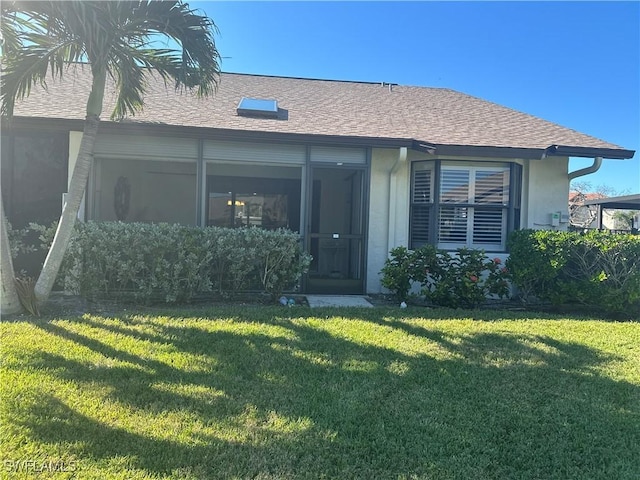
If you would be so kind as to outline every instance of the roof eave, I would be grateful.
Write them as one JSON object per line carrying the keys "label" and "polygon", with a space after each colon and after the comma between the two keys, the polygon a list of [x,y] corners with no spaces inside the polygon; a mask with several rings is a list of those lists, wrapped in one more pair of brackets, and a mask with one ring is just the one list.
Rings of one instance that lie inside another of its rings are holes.
{"label": "roof eave", "polygon": [[475,156],[496,158],[540,160],[550,156],[565,157],[577,157],[594,158],[599,157],[609,159],[630,159],[635,155],[635,151],[622,149],[567,146],[555,145],[545,148],[532,148],[497,146],[452,145],[446,144],[436,144],[414,140],[412,149],[442,156],[462,156],[471,157]]}
{"label": "roof eave", "polygon": [[481,157],[486,158],[515,159],[539,159],[544,151],[543,149],[527,148],[496,146],[460,145],[446,144],[433,144],[425,142],[414,141],[414,149],[441,156]]}
{"label": "roof eave", "polygon": [[[311,143],[319,145],[341,145],[359,147],[390,148],[397,148],[402,147],[413,148],[414,143],[413,139],[403,138],[360,136],[347,136],[303,133],[232,129],[135,122],[128,121],[116,122],[104,119],[100,124],[100,132],[105,133],[133,135],[145,134],[150,135],[179,136],[217,140],[235,141],[301,143],[307,144]],[[35,128],[62,130],[82,130],[85,121],[77,119],[43,118],[39,117],[20,117],[16,116],[11,123],[3,122],[2,128],[9,130],[13,129],[20,130]]]}
{"label": "roof eave", "polygon": [[631,150],[610,148],[584,147],[560,145],[551,145],[544,150],[545,156],[553,156],[576,157],[593,158],[600,157],[604,159],[630,159],[635,155],[635,151]]}
{"label": "roof eave", "polygon": [[[533,148],[447,144],[439,144],[408,138],[327,135],[319,134],[257,131],[173,125],[130,122],[113,122],[108,120],[101,122],[101,131],[114,133],[137,134],[141,133],[183,136],[214,139],[258,141],[277,141],[293,143],[335,144],[379,148],[394,148],[405,147],[432,155],[447,156],[482,157],[512,159],[516,158],[536,160],[550,156],[619,159],[631,159],[636,151],[621,149],[552,145],[546,148]],[[81,130],[84,122],[80,120],[25,117],[14,117],[12,122],[3,122],[2,127],[7,129],[41,126],[58,129],[76,129]]]}

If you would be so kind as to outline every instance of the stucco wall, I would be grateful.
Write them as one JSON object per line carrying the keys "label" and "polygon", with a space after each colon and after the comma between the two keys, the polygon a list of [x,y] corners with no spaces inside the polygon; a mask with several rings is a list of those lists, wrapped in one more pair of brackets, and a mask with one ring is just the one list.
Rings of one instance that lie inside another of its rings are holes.
{"label": "stucco wall", "polygon": [[[552,212],[559,212],[563,215],[568,215],[568,199],[569,193],[568,170],[568,158],[556,157],[549,157],[543,160],[531,160],[525,170],[523,182],[526,188],[523,192],[523,209],[522,228],[545,229],[552,229],[550,216]],[[567,229],[568,223],[561,223],[558,229]]]}
{"label": "stucco wall", "polygon": [[[73,172],[77,159],[83,134],[82,132],[74,131],[69,131],[69,147],[68,170],[68,184],[70,184]],[[77,218],[83,220],[85,219],[86,201],[85,203],[86,196],[86,192],[81,202],[78,212]]]}
{"label": "stucco wall", "polygon": [[[399,159],[400,149],[373,149],[371,171],[367,271],[367,293],[379,293],[383,291],[380,281],[380,271],[391,249],[397,246],[408,246],[410,178],[411,162],[427,159],[426,154],[413,151],[408,152],[407,161],[397,166],[394,176],[389,175]],[[552,157],[544,160],[523,161],[517,160],[523,167],[523,183],[521,217],[521,228],[534,228],[538,229],[551,228],[550,213],[559,212],[563,215],[568,213],[567,201],[569,188],[568,177],[568,158]],[[497,257],[504,261],[508,257],[507,253],[492,253],[491,258]],[[443,161],[450,160],[480,160],[469,158],[442,158]],[[490,162],[504,162],[504,159],[483,159]],[[567,223],[561,223],[558,229],[566,229]]]}
{"label": "stucco wall", "polygon": [[373,149],[371,161],[370,196],[367,271],[367,293],[379,293],[382,288],[380,282],[380,271],[391,249],[397,246],[406,246],[408,242],[409,182],[410,167],[409,163],[415,152],[408,152],[406,160],[402,161],[400,149]]}

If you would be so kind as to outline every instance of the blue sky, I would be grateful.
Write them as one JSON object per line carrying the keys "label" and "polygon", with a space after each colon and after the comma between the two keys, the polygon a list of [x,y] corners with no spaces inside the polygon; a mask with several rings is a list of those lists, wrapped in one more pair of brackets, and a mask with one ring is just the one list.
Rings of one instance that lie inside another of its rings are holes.
{"label": "blue sky", "polygon": [[[540,117],[632,150],[640,151],[640,2],[280,2],[191,2],[192,7],[204,10],[218,25],[217,47],[223,57],[222,70],[229,72],[343,80],[370,81],[450,88]],[[630,160],[605,160],[600,172],[581,178],[596,187],[606,185],[621,193],[640,193],[640,152]],[[571,160],[570,171],[590,165],[591,159]]]}

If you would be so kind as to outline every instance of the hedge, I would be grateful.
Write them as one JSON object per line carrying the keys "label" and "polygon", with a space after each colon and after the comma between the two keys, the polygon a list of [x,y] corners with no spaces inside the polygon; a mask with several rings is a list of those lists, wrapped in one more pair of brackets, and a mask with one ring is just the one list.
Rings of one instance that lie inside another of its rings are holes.
{"label": "hedge", "polygon": [[87,222],[77,224],[58,279],[66,291],[88,297],[131,297],[137,301],[149,302],[159,300],[169,303],[188,302],[196,296],[212,292],[220,293],[257,290],[269,293],[274,298],[284,291],[295,287],[302,274],[306,272],[310,263],[310,256],[303,251],[298,234],[284,229],[271,231],[254,228],[231,229],[215,227],[200,228],[162,223],[157,224],[110,222]]}
{"label": "hedge", "polygon": [[401,301],[414,297],[432,304],[453,307],[475,307],[485,302],[487,298],[508,297],[510,288],[522,302],[529,305],[544,303],[567,306],[584,306],[593,311],[633,318],[640,318],[640,236],[614,234],[596,231],[586,233],[539,230],[520,230],[512,233],[508,239],[509,257],[503,266],[499,258],[491,259],[484,251],[463,248],[450,253],[428,245],[415,250],[399,247],[393,248],[381,272],[381,283]]}
{"label": "hedge", "polygon": [[586,233],[539,230],[520,230],[512,233],[508,240],[510,256],[506,263],[521,300],[526,303],[545,301],[558,305],[580,304],[609,312],[627,313],[634,317],[640,316],[640,236],[625,235],[596,231]]}

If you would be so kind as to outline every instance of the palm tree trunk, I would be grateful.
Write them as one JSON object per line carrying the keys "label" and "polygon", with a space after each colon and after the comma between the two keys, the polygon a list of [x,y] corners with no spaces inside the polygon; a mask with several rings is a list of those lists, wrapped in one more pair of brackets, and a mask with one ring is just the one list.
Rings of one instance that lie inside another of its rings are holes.
{"label": "palm tree trunk", "polygon": [[0,306],[0,314],[5,315],[17,313],[23,311],[17,292],[15,284],[15,275],[12,262],[8,234],[7,222],[4,211],[1,193],[0,195],[1,223],[0,242],[1,253],[0,262],[0,271],[1,275],[0,282],[1,291]]}
{"label": "palm tree trunk", "polygon": [[98,115],[88,114],[85,121],[83,134],[78,155],[69,186],[69,189],[55,236],[34,289],[37,301],[41,304],[48,300],[71,237],[81,202],[84,195],[89,174],[93,161],[93,151],[97,135],[99,123]]}

